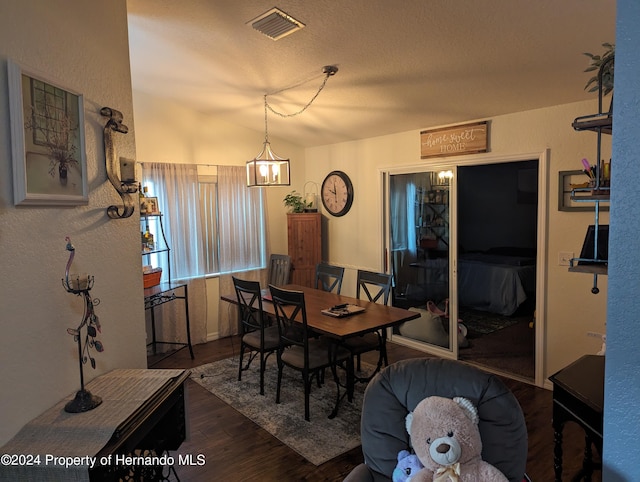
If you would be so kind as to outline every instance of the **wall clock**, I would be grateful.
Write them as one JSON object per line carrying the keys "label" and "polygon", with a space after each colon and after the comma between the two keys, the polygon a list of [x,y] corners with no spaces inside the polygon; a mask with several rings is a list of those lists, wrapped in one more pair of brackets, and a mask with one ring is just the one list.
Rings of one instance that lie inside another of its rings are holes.
{"label": "wall clock", "polygon": [[329,173],[322,183],[321,192],[322,201],[325,208],[332,216],[343,216],[349,211],[352,205],[354,196],[353,186],[350,179],[346,173],[337,170]]}

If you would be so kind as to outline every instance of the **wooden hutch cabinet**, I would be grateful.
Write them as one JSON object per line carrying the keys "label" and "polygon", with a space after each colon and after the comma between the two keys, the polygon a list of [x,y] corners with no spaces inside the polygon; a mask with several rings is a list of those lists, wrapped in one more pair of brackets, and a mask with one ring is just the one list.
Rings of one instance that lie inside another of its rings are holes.
{"label": "wooden hutch cabinet", "polygon": [[316,265],[322,260],[322,253],[321,218],[321,213],[302,213],[298,214],[287,214],[288,236],[288,253],[291,258],[293,270],[291,280],[292,283],[304,286],[313,287],[314,283]]}

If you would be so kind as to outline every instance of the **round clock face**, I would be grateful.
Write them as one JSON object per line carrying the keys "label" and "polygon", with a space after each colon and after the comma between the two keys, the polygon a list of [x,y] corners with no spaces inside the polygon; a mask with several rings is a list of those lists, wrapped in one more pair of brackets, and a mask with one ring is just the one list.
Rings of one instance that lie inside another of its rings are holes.
{"label": "round clock face", "polygon": [[327,176],[323,182],[321,190],[322,201],[325,208],[332,216],[343,216],[349,211],[353,202],[354,192],[352,183],[347,174],[341,171],[332,171]]}

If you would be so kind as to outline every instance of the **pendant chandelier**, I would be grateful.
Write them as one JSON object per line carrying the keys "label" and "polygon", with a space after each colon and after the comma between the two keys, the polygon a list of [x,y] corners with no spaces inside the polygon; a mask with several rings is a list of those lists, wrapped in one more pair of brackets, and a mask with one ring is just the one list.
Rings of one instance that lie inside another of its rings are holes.
{"label": "pendant chandelier", "polygon": [[247,162],[246,166],[247,174],[247,184],[249,187],[276,186],[290,185],[290,163],[289,159],[280,157],[272,151],[268,135],[268,110],[277,115],[284,117],[292,117],[300,114],[306,110],[316,98],[324,87],[329,77],[335,74],[339,69],[334,66],[326,66],[322,69],[325,76],[323,81],[317,92],[307,104],[300,111],[290,114],[284,114],[274,110],[268,103],[267,96],[276,94],[290,89],[283,89],[279,91],[264,95],[264,113],[265,135],[263,147],[259,154],[253,159]]}

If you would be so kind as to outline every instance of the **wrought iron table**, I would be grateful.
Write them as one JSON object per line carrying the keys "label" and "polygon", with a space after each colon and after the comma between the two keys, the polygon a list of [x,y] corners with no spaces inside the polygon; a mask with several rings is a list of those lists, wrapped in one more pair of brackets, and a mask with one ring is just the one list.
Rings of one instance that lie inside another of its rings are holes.
{"label": "wrought iron table", "polygon": [[[195,359],[191,342],[189,313],[188,302],[188,289],[186,283],[160,283],[159,285],[144,289],[144,296],[145,310],[150,310],[151,318],[152,340],[147,346],[152,347],[153,355],[157,355],[157,344],[177,345],[181,349],[187,347],[189,348],[191,359]],[[154,307],[180,299],[184,301],[187,342],[158,341],[156,335],[155,314]],[[165,357],[155,361],[157,363],[162,359],[175,353],[175,351],[168,353]],[[176,290],[182,290],[182,296],[176,294]]]}

